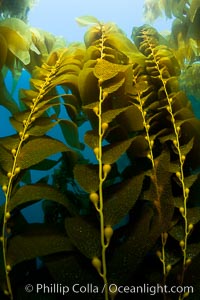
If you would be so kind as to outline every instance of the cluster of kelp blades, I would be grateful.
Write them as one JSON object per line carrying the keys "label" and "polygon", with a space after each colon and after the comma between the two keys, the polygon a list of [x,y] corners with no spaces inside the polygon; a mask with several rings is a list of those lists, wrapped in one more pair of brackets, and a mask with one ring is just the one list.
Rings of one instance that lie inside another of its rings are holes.
{"label": "cluster of kelp blades", "polygon": [[[71,287],[76,283],[85,286],[90,282],[101,290],[105,286],[104,294],[91,292],[90,299],[120,299],[126,296],[115,293],[108,289],[110,282],[121,286],[143,284],[192,285],[197,296],[199,291],[200,243],[199,169],[200,165],[200,122],[193,114],[190,103],[178,83],[181,70],[173,49],[164,43],[155,29],[149,26],[134,28],[132,42],[113,23],[103,24],[94,18],[83,18],[78,21],[94,23],[85,35],[85,45],[77,44],[66,47],[46,33],[30,29],[20,20],[11,18],[1,22],[0,26],[2,55],[1,60],[1,104],[11,112],[10,121],[16,133],[0,138],[0,183],[6,199],[0,209],[0,219],[2,226],[0,250],[0,287],[4,295],[11,299],[26,299],[24,285],[28,282],[42,280],[48,283],[57,282]],[[8,69],[15,70],[24,67],[31,74],[30,89],[20,89],[19,105],[14,102],[6,90],[4,80]],[[45,218],[43,223],[28,223],[21,210],[27,207],[41,200]],[[32,170],[43,171],[55,169],[52,184],[47,176],[35,183],[31,175]],[[60,126],[64,137],[62,141],[47,133],[55,126]],[[183,293],[173,295],[174,299],[194,299],[195,294]],[[85,131],[83,143],[79,137],[83,122],[90,122],[90,128]],[[62,105],[66,110],[66,118],[59,118]],[[91,158],[85,158],[85,149],[91,150]],[[48,158],[55,153],[60,153],[59,159]],[[88,299],[88,295],[79,293],[79,299]],[[27,296],[32,299],[38,296],[33,292]],[[68,294],[69,299],[74,299],[75,294]],[[39,271],[37,265],[38,257],[41,262]],[[56,89],[62,87],[63,95]],[[162,297],[169,300],[168,293]]]}

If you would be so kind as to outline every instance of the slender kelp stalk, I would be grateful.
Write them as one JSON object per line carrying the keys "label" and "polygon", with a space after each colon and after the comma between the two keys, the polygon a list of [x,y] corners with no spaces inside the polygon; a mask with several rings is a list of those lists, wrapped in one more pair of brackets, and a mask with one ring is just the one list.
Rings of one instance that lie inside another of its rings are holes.
{"label": "slender kelp stalk", "polygon": [[[101,245],[102,249],[101,257],[102,261],[100,261],[97,257],[93,258],[92,263],[96,268],[98,272],[103,279],[104,283],[104,288],[105,300],[109,300],[108,287],[107,277],[106,254],[106,250],[109,245],[110,239],[113,233],[113,229],[109,226],[105,227],[104,221],[103,206],[104,201],[103,198],[103,183],[106,179],[107,175],[111,169],[110,165],[103,164],[102,159],[103,150],[102,147],[103,137],[108,127],[108,123],[102,123],[102,105],[107,95],[103,90],[103,82],[100,78],[98,81],[99,89],[99,100],[98,107],[94,107],[94,111],[98,118],[98,147],[94,148],[94,152],[98,161],[99,177],[99,194],[95,193],[90,193],[90,199],[94,204],[96,209],[99,214],[100,218]],[[103,24],[101,28],[102,32],[100,50],[101,55],[98,60],[102,60],[104,56],[104,52],[103,51],[104,47],[104,43],[105,35],[104,28]]]}
{"label": "slender kelp stalk", "polygon": [[[151,27],[144,27],[136,33],[135,39],[141,52],[147,57],[146,64],[146,69],[152,81],[156,83],[158,91],[157,97],[158,97],[156,104],[153,105],[153,111],[160,113],[168,120],[169,119],[168,114],[170,115],[170,121],[171,125],[170,134],[166,140],[171,140],[171,149],[177,156],[177,166],[175,174],[179,181],[182,190],[183,204],[179,209],[180,212],[184,220],[184,239],[180,241],[180,245],[183,255],[183,261],[182,272],[180,280],[180,284],[183,284],[185,271],[188,264],[187,253],[187,247],[188,237],[193,227],[191,223],[188,227],[187,210],[187,202],[189,194],[189,187],[186,186],[184,170],[184,163],[186,158],[186,154],[190,151],[191,148],[182,146],[180,141],[181,123],[178,119],[176,121],[175,117],[177,112],[175,102],[177,94],[174,88],[177,84],[177,78],[180,69],[174,57],[173,51],[168,48],[164,45],[160,45],[158,33]],[[158,178],[156,178],[156,161],[153,156],[152,148],[153,144],[152,138],[163,134],[164,130],[168,132],[167,128],[160,129],[160,133],[156,133],[152,136],[149,135],[149,130],[151,130],[151,123],[154,116],[151,118],[151,108],[150,110],[149,121],[146,117],[147,113],[144,108],[143,103],[142,98],[140,101],[140,93],[137,97],[138,104],[137,105],[142,114],[143,122],[146,133],[146,139],[148,143],[149,151],[148,158],[151,160],[153,171],[151,178],[157,195],[159,195],[159,187],[156,182],[158,182]],[[163,232],[161,235],[162,250],[156,252],[163,266],[163,281],[166,282],[167,276],[171,269],[171,265],[166,263],[166,251],[165,249],[168,236],[168,232]],[[185,296],[184,294],[178,298],[182,300]],[[152,103],[151,99],[147,104],[148,105]],[[168,58],[166,59],[166,54]]]}
{"label": "slender kelp stalk", "polygon": [[[173,104],[174,99],[173,98],[168,91],[167,87],[168,77],[167,79],[163,76],[164,72],[159,65],[159,60],[158,56],[154,53],[154,49],[152,48],[153,59],[156,67],[159,73],[159,77],[162,83],[167,102],[167,106],[166,108],[170,115],[171,119],[171,123],[173,127],[173,130],[175,137],[173,140],[173,146],[175,147],[179,162],[179,171],[176,172],[176,175],[181,184],[182,188],[183,200],[183,206],[179,208],[179,210],[184,220],[184,232],[185,230],[184,240],[180,240],[180,246],[182,250],[183,256],[183,264],[181,277],[180,282],[181,286],[183,284],[185,271],[188,263],[187,258],[187,245],[188,237],[192,228],[192,223],[188,227],[187,212],[187,202],[189,194],[189,189],[185,183],[184,168],[184,164],[186,157],[182,152],[181,148],[179,135],[181,128],[177,123],[174,115]],[[163,250],[164,252],[164,247],[166,242],[162,237]],[[184,299],[185,295],[180,295],[178,300]],[[164,257],[164,253],[163,251],[162,260]]]}
{"label": "slender kelp stalk", "polygon": [[3,224],[2,235],[1,239],[3,247],[3,257],[5,269],[5,275],[7,287],[4,291],[5,295],[9,296],[11,300],[13,299],[13,295],[12,290],[9,274],[11,270],[11,267],[7,258],[7,238],[10,232],[10,229],[8,225],[8,222],[11,217],[11,212],[10,214],[9,208],[10,202],[12,197],[14,182],[21,171],[20,164],[18,161],[20,153],[24,145],[29,138],[29,130],[35,121],[37,117],[37,113],[44,104],[40,105],[42,101],[50,86],[60,64],[60,61],[62,57],[62,53],[53,67],[51,66],[45,65],[47,70],[43,70],[45,76],[42,84],[37,87],[38,92],[36,97],[32,99],[32,104],[29,103],[29,111],[24,113],[24,120],[22,121],[23,129],[19,133],[18,140],[18,144],[16,148],[11,149],[11,152],[13,159],[11,170],[7,173],[8,183],[2,186],[2,190],[4,191],[5,195],[4,213]]}
{"label": "slender kelp stalk", "polygon": [[[185,231],[184,239],[179,242],[181,243],[179,243],[183,253],[183,263],[182,272],[181,276],[180,283],[182,286],[184,279],[185,271],[188,264],[187,255],[187,245],[188,237],[193,227],[192,223],[188,225],[187,214],[187,202],[189,195],[190,190],[186,187],[184,173],[184,166],[185,158],[186,158],[184,154],[182,154],[181,147],[179,139],[180,126],[177,126],[173,111],[172,105],[173,99],[169,97],[166,87],[166,82],[163,80],[164,89],[167,97],[168,103],[167,109],[171,117],[171,121],[173,125],[175,135],[175,139],[173,140],[173,144],[175,147],[177,151],[180,164],[179,169],[180,167],[180,171],[176,172],[176,175],[180,182],[182,187],[183,199],[183,206],[179,208],[179,210],[184,220],[184,233]],[[178,300],[184,299],[184,295],[180,295]]]}
{"label": "slender kelp stalk", "polygon": [[[153,137],[150,136],[150,124],[148,116],[148,108],[149,107],[145,108],[145,101],[149,98],[144,96],[146,91],[146,87],[143,89],[141,88],[140,81],[143,81],[144,79],[140,71],[141,68],[139,66],[135,66],[133,69],[133,84],[136,88],[136,93],[134,96],[134,105],[136,105],[140,111],[142,116],[143,124],[145,131],[145,140],[147,141],[148,145],[148,151],[147,156],[148,158],[151,162],[152,168],[150,177],[155,189],[156,197],[154,200],[154,204],[156,208],[159,215],[159,219],[161,217],[160,190],[159,181],[157,177],[157,162],[155,158],[154,157],[153,150],[154,142]],[[170,265],[166,266],[165,251],[165,246],[167,239],[168,234],[166,232],[161,234],[162,250],[162,252],[158,251],[157,253],[163,267],[163,285],[167,284],[166,283],[167,274],[169,273]],[[151,94],[151,92],[149,92],[149,97]],[[162,221],[161,218],[160,221]]]}

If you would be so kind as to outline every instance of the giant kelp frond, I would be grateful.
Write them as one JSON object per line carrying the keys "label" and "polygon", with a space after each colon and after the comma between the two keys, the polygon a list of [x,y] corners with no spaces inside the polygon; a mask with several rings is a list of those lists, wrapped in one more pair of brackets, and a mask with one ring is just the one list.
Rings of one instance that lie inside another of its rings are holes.
{"label": "giant kelp frond", "polygon": [[[29,51],[31,50],[36,52],[38,55],[39,53],[38,49],[35,46],[32,41],[32,37],[31,32],[28,25],[26,24],[22,21],[16,18],[11,18],[4,20],[0,21],[0,29],[1,39],[4,38],[5,40],[7,49],[25,65],[29,64],[30,62],[30,55]],[[8,60],[7,62],[8,66],[10,63]]]}
{"label": "giant kelp frond", "polygon": [[[2,74],[5,79],[9,69],[12,73],[13,84],[11,94],[14,93],[16,86],[21,75],[24,69],[31,73],[35,66],[41,66],[42,63],[47,60],[48,56],[53,50],[60,49],[66,46],[66,45],[63,39],[54,36],[49,33],[44,31],[31,28],[25,23],[21,20],[16,18],[8,18],[0,21],[0,43],[1,47],[0,68]],[[0,104],[7,108],[11,113],[16,112],[16,104],[5,88],[3,88],[3,78],[1,79],[2,95],[0,100]]]}
{"label": "giant kelp frond", "polygon": [[[183,255],[183,265],[181,278],[180,282],[183,283],[188,256],[187,248],[188,244],[188,237],[190,233],[189,225],[187,216],[188,208],[188,202],[190,189],[193,183],[197,180],[197,176],[192,174],[186,166],[188,154],[195,151],[195,141],[187,131],[187,123],[195,124],[196,121],[189,105],[183,93],[179,91],[178,82],[178,77],[180,71],[172,50],[160,44],[156,38],[156,33],[154,29],[147,27],[141,27],[134,37],[139,48],[147,57],[146,64],[146,70],[157,91],[157,101],[154,100],[149,107],[143,102],[138,98],[138,104],[142,114],[146,132],[146,136],[149,146],[149,157],[155,169],[152,147],[154,143],[150,141],[158,137],[162,144],[167,142],[170,147],[170,152],[173,152],[173,172],[175,172],[175,180],[182,190],[182,204],[179,200],[179,209],[184,220],[183,225],[185,234],[180,243]],[[165,279],[167,274],[165,258],[165,252],[164,247],[166,243],[166,239],[162,234],[162,242],[163,246],[160,258],[163,264],[163,271]],[[152,178],[152,180],[158,189],[160,185],[155,184],[155,173]],[[162,128],[162,120],[165,120],[165,126]],[[193,137],[197,134],[194,130]],[[192,168],[192,162],[189,167]],[[172,157],[172,153],[169,155]]]}
{"label": "giant kelp frond", "polygon": [[[106,299],[108,299],[108,283],[112,278],[107,279],[107,264],[106,259],[111,237],[113,234],[113,229],[134,205],[141,191],[144,174],[140,174],[122,183],[115,185],[115,189],[112,189],[112,183],[115,177],[120,176],[115,171],[118,160],[125,154],[127,150],[136,139],[128,133],[133,130],[142,128],[141,122],[141,118],[137,119],[138,111],[130,103],[131,98],[128,94],[132,85],[132,61],[137,59],[144,64],[144,57],[136,48],[114,24],[99,24],[89,29],[85,36],[86,50],[83,68],[79,75],[79,90],[84,109],[93,128],[92,130],[88,130],[85,135],[85,143],[92,149],[97,163],[90,163],[76,166],[74,172],[75,178],[84,190],[89,193],[89,197],[95,208],[99,216],[100,229],[99,234],[94,234],[92,242],[89,237],[86,243],[88,249],[94,240],[99,244],[98,239],[100,234],[101,250],[100,254],[97,250],[90,255],[93,264],[104,281],[106,287],[105,294]],[[135,192],[133,197],[127,197],[126,194],[132,187]],[[104,190],[105,186],[110,187],[109,198]],[[77,245],[82,254],[87,255],[81,248],[81,242]],[[113,172],[113,180],[109,179],[109,175]],[[116,191],[120,196],[116,202]],[[71,228],[66,227],[67,233]],[[117,132],[118,132],[125,131],[122,135]],[[78,221],[77,226],[82,223]],[[125,200],[126,205],[122,205]],[[107,145],[104,144],[107,139]]]}
{"label": "giant kelp frond", "polygon": [[[165,202],[166,192],[166,186],[169,186],[170,178],[170,173],[166,172],[165,177],[160,175],[163,170],[162,161],[161,148],[157,151],[155,151],[155,144],[157,144],[157,138],[161,135],[166,135],[170,133],[169,125],[166,119],[166,115],[162,108],[165,106],[165,98],[163,95],[163,86],[159,79],[162,77],[166,79],[171,77],[174,78],[179,72],[178,66],[171,51],[164,45],[160,45],[158,33],[151,27],[145,26],[139,29],[134,29],[133,34],[136,44],[142,53],[147,57],[146,62],[146,67],[142,69],[139,65],[135,67],[133,73],[133,89],[132,93],[133,99],[133,104],[138,107],[142,116],[145,132],[146,148],[144,152],[149,160],[151,161],[152,168],[151,172],[148,172],[149,182],[149,188],[145,193],[145,199],[152,201],[156,208],[159,218],[160,225],[164,232],[168,227],[166,217],[166,210],[168,210],[168,214],[172,217],[173,213],[173,196],[169,194],[169,200],[167,206]],[[166,243],[166,238],[164,239],[167,233],[162,233],[162,255],[163,273],[164,277],[163,280],[165,285],[167,274],[164,248],[164,243]]]}
{"label": "giant kelp frond", "polygon": [[[126,64],[130,60],[129,55],[131,58],[134,54],[135,58],[138,54],[138,59],[142,57],[135,46],[125,35],[114,23],[109,23],[103,24],[99,23],[98,25],[94,26],[87,31],[84,38],[86,47],[87,48],[91,47],[89,52],[88,48],[88,55],[92,58],[97,58],[101,56],[101,52],[102,41],[104,46],[103,58],[109,61],[122,64]],[[101,34],[103,29],[103,35]]]}
{"label": "giant kelp frond", "polygon": [[63,37],[55,36],[52,34],[46,31],[36,28],[31,28],[33,27],[29,28],[32,37],[32,41],[35,46],[38,50],[39,54],[34,51],[33,52],[30,48],[30,63],[24,67],[31,73],[35,66],[41,66],[44,61],[45,63],[50,53],[59,49],[66,47],[66,42]]}
{"label": "giant kelp frond", "polygon": [[[102,70],[101,73],[104,72],[102,75],[105,82],[105,91],[110,94],[120,91],[124,87],[128,88],[130,82],[124,83],[123,74],[127,74],[126,77],[128,80],[128,73],[130,70],[130,65],[134,60],[138,60],[144,63],[144,57],[124,34],[117,28],[115,24],[107,23],[109,24],[95,26],[89,29],[85,36],[85,41],[87,50],[85,57],[85,63],[79,77],[79,86],[80,94],[82,99],[83,105],[98,102],[96,94],[97,86],[97,78],[102,77],[98,70]],[[85,84],[88,84],[88,90],[84,89]],[[115,109],[119,105],[116,100]],[[108,68],[111,68],[109,76],[108,72]],[[101,57],[101,61],[97,60]]]}
{"label": "giant kelp frond", "polygon": [[49,118],[45,119],[45,113],[49,108],[59,106],[60,104],[59,95],[54,88],[59,85],[64,87],[68,91],[73,94],[73,96],[64,94],[63,97],[67,108],[70,107],[74,112],[73,116],[78,115],[79,103],[79,96],[77,84],[78,80],[78,76],[81,66],[81,61],[83,54],[82,50],[76,50],[70,49],[61,49],[58,51],[52,52],[47,61],[40,67],[36,66],[33,72],[33,76],[30,81],[32,89],[30,90],[21,90],[21,101],[28,109],[22,112],[17,113],[12,116],[11,122],[15,129],[19,132],[23,130],[25,122],[24,120],[27,120],[27,116],[29,116],[29,121],[26,129],[28,134],[35,136],[43,135],[48,130],[57,123]]}
{"label": "giant kelp frond", "polygon": [[[190,102],[186,98],[184,93],[180,91],[179,86],[180,68],[178,63],[175,57],[172,49],[164,45],[159,44],[159,40],[157,38],[157,32],[153,29],[145,26],[140,28],[135,34],[135,39],[136,43],[141,51],[146,55],[146,69],[148,76],[150,76],[149,80],[154,86],[154,91],[156,87],[157,98],[156,102],[154,97],[153,103],[149,101],[146,105],[150,104],[148,114],[152,127],[155,131],[156,126],[153,126],[154,122],[157,122],[160,114],[167,115],[166,109],[170,101],[173,104],[174,114],[176,114],[178,120],[184,124],[185,123],[194,121],[195,119],[192,111]],[[187,141],[186,139],[186,135],[181,134],[181,142],[189,142],[189,136]],[[158,128],[163,130],[161,121]],[[165,129],[168,128],[168,123],[165,124]],[[195,130],[193,132],[196,136]],[[166,123],[168,119],[166,118]]]}
{"label": "giant kelp frond", "polygon": [[[8,71],[11,70],[13,78],[13,82],[12,91],[13,92],[17,84],[23,68],[32,65],[33,58],[31,57],[35,56],[39,57],[43,55],[41,53],[38,49],[33,40],[32,34],[30,30],[29,26],[22,21],[13,17],[8,19],[0,21],[0,35],[1,55],[0,59],[1,83],[1,92],[0,105],[3,105],[5,107],[12,113],[16,112],[17,109],[15,101],[12,99],[12,95],[8,93],[8,92],[5,86],[4,80]],[[34,66],[36,63],[34,60]]]}
{"label": "giant kelp frond", "polygon": [[[138,90],[139,92],[140,99],[137,100],[141,110],[145,112],[145,117],[147,120],[147,125],[151,126],[151,134],[154,134],[154,138],[160,134],[165,130],[165,134],[169,130],[167,120],[162,118],[167,114],[164,110],[161,110],[162,107],[165,107],[166,103],[165,93],[164,92],[162,79],[166,82],[171,98],[177,90],[179,93],[178,84],[178,79],[177,77],[180,73],[180,69],[178,64],[171,49],[164,45],[160,44],[158,33],[151,27],[145,26],[134,32],[134,39],[139,49],[146,57],[146,65],[144,70],[137,75],[138,66],[136,69],[136,73],[134,77],[135,84],[134,90],[137,94],[136,100],[138,99]],[[159,119],[159,127],[156,125]]]}
{"label": "giant kelp frond", "polygon": [[8,92],[5,86],[4,79],[6,76],[8,69],[12,70],[13,80],[13,91],[21,74],[22,68],[31,62],[31,57],[30,52],[39,55],[40,53],[34,44],[32,40],[32,35],[29,28],[27,24],[20,20],[15,18],[10,18],[8,19],[0,21],[0,35],[1,55],[0,59],[1,83],[2,93],[1,91],[0,105],[3,105],[5,107],[12,113],[16,112],[16,104],[12,97]]}
{"label": "giant kelp frond", "polygon": [[[21,99],[26,108],[24,111],[15,113],[11,118],[11,122],[17,133],[9,137],[1,139],[1,150],[0,154],[1,170],[1,182],[2,188],[5,194],[4,216],[2,233],[3,255],[6,283],[2,281],[5,291],[9,294],[12,300],[12,292],[10,282],[8,266],[12,267],[10,259],[7,253],[7,232],[9,227],[8,220],[12,217],[13,211],[17,207],[29,205],[30,202],[46,199],[55,201],[67,207],[68,207],[67,201],[65,197],[48,185],[33,185],[21,186],[20,183],[23,175],[26,170],[43,161],[50,155],[60,152],[68,152],[71,156],[72,150],[60,141],[46,135],[47,132],[58,123],[63,121],[54,116],[49,116],[48,108],[60,105],[59,96],[55,92],[54,88],[58,85],[64,86],[74,92],[74,101],[70,97],[70,105],[76,107],[78,104],[75,96],[78,97],[77,84],[77,76],[80,69],[82,54],[81,50],[64,49],[52,53],[46,62],[40,67],[36,67],[33,73],[33,77],[31,80],[32,90],[23,90],[23,96]],[[69,135],[74,135],[73,123],[69,121],[64,125]],[[66,106],[68,104],[68,95],[64,94]]]}

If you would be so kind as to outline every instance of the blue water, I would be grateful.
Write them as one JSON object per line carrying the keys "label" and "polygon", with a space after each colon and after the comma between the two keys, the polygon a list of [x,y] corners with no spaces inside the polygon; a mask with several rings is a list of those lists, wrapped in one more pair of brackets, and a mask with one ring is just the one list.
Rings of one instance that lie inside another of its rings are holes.
{"label": "blue water", "polygon": [[[12,74],[9,70],[5,79],[5,84],[8,91],[12,96],[15,100],[19,107],[20,106],[19,99],[19,92],[21,88],[25,89],[29,89],[30,87],[29,81],[31,77],[29,73],[24,69],[19,77],[17,82],[14,82]],[[22,209],[23,216],[31,223],[38,222],[43,222],[44,220],[43,212],[41,208],[41,201]],[[3,107],[0,107],[0,122],[4,125],[0,127],[0,137],[8,136],[14,134],[15,132],[9,120],[11,114],[8,110]],[[54,169],[49,171],[45,171],[31,170],[31,181],[33,184],[46,177],[47,175],[49,178],[48,183],[52,185],[52,176],[54,173]],[[48,135],[53,137],[65,143],[66,143],[59,125],[57,125],[47,132]],[[80,137],[80,142],[84,143],[84,135],[91,127],[89,123],[90,122],[86,122],[79,128],[80,132],[79,139]],[[94,153],[89,147],[85,147],[83,154],[86,159],[91,159],[95,160]],[[64,106],[61,106],[60,111],[59,118],[64,119],[70,119],[66,112]],[[48,158],[53,160],[58,161],[61,156],[60,154],[54,154]],[[0,188],[0,204],[4,203],[4,194]],[[61,87],[57,87],[58,94],[63,94],[63,90]],[[55,167],[58,168],[59,164]]]}

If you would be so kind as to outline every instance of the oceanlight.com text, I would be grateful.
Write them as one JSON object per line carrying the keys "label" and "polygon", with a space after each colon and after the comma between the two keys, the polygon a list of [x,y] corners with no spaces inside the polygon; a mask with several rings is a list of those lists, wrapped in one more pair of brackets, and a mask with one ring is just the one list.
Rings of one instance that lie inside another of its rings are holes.
{"label": "oceanlight.com text", "polygon": [[[77,283],[71,286],[58,283],[45,284],[43,283],[39,283],[35,285],[29,284],[25,285],[25,292],[30,293],[34,292],[37,294],[59,294],[64,296],[68,294],[95,294],[104,293],[106,286],[107,285],[103,285],[102,287],[95,285],[91,283],[84,285]],[[131,285],[130,286],[124,285],[118,285],[113,283],[108,285],[108,289],[110,294],[117,294],[115,293],[124,294],[148,294],[152,296],[159,294],[185,294],[185,293],[189,294],[194,292],[193,286],[171,286],[165,285],[161,286],[160,284],[155,285],[145,284],[137,286]]]}
{"label": "oceanlight.com text", "polygon": [[169,293],[176,294],[193,293],[194,291],[193,287],[191,286],[172,286],[170,287],[166,285],[161,286],[160,284],[154,285],[145,284],[137,286],[118,286],[115,284],[110,284],[109,287],[109,292],[112,293],[119,293],[124,294],[128,293],[133,294],[148,294],[152,296],[153,296],[160,293],[165,294]]}

